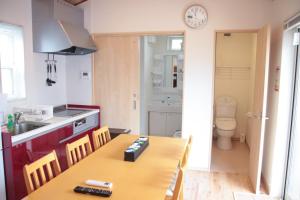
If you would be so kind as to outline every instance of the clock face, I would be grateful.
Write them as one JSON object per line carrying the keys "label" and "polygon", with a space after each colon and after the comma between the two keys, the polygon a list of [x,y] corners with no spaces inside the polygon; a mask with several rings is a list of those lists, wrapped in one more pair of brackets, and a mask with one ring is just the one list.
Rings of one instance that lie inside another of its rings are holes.
{"label": "clock face", "polygon": [[187,9],[185,13],[184,20],[187,26],[191,27],[192,28],[197,29],[201,27],[207,23],[208,17],[206,10],[202,6],[198,5],[192,5]]}

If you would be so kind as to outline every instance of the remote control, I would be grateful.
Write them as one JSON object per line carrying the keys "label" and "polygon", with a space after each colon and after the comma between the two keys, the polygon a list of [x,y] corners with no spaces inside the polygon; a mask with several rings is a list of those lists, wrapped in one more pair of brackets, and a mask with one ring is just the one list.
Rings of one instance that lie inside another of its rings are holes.
{"label": "remote control", "polygon": [[88,180],[85,182],[87,185],[100,187],[112,189],[112,184],[111,182],[107,182],[92,180]]}
{"label": "remote control", "polygon": [[89,194],[97,196],[106,197],[110,197],[112,195],[112,191],[106,190],[97,189],[93,188],[78,186],[74,188],[74,192],[85,194]]}

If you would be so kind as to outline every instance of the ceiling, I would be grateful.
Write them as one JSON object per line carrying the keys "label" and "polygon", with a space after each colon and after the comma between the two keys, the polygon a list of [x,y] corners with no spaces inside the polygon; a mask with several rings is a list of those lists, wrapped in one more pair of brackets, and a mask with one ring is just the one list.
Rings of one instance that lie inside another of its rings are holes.
{"label": "ceiling", "polygon": [[67,2],[73,5],[75,5],[75,6],[84,2],[88,0],[64,0]]}

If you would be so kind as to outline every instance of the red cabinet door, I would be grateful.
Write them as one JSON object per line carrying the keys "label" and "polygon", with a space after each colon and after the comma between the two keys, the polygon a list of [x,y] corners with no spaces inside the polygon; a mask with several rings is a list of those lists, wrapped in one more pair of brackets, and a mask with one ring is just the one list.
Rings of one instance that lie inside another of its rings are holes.
{"label": "red cabinet door", "polygon": [[[73,133],[73,128],[72,124],[71,124],[64,127],[45,134],[41,136],[17,145],[13,146],[9,149],[7,149],[11,151],[11,158],[5,157],[5,169],[9,168],[13,170],[5,170],[7,171],[6,175],[6,179],[13,179],[6,181],[7,185],[8,200],[18,200],[22,198],[27,195],[25,183],[23,175],[23,167],[25,164],[29,164],[47,154],[58,147],[61,141],[65,138],[70,137]],[[60,162],[65,162],[62,156],[66,154],[58,150],[57,153]]]}

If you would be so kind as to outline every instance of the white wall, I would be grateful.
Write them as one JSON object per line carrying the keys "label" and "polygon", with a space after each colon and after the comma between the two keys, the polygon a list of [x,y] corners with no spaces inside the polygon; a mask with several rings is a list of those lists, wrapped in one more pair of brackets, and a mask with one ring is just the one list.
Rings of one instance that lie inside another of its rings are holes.
{"label": "white wall", "polygon": [[[71,104],[83,104],[87,105],[92,103],[92,70],[91,55],[84,55],[80,56],[66,56],[66,86],[67,102]],[[81,76],[81,72],[87,72],[91,75],[89,79],[82,79]]]}
{"label": "white wall", "polygon": [[66,103],[65,84],[65,59],[61,56],[57,56],[56,58],[58,61],[57,67],[58,73],[58,82],[52,87],[46,86],[46,65],[44,61],[46,58],[46,54],[41,54],[33,53],[32,40],[32,30],[31,7],[31,0],[0,0],[0,21],[14,24],[23,26],[24,32],[25,68],[26,94],[26,99],[21,101],[17,101],[9,102],[7,106],[8,106],[7,111],[11,113],[11,107],[22,104],[51,104],[55,105],[62,104]]}
{"label": "white wall", "polygon": [[[263,163],[263,175],[266,181],[271,194],[274,196],[280,196],[282,191],[282,185],[284,181],[285,153],[286,148],[287,132],[282,130],[280,126],[283,122],[280,118],[281,114],[277,116],[278,110],[279,95],[282,94],[285,100],[288,96],[285,94],[283,94],[274,90],[274,86],[276,74],[276,66],[287,67],[285,66],[281,66],[281,59],[282,37],[283,31],[282,29],[284,21],[298,12],[300,12],[300,0],[275,0],[272,4],[271,10],[273,14],[271,18],[272,32],[271,50],[270,65],[270,79],[269,90],[268,115],[270,116],[270,120],[267,122],[265,139]],[[287,77],[282,76],[279,81],[283,84],[288,81]],[[282,68],[281,71],[288,70],[289,69]],[[287,110],[287,108],[282,108],[282,111]],[[287,74],[285,73],[280,75]]]}
{"label": "white wall", "polygon": [[[185,31],[185,63],[183,107],[183,134],[186,136],[190,134],[194,135],[195,144],[192,149],[190,166],[194,168],[209,170],[210,165],[213,111],[213,101],[214,53],[214,31],[224,29],[255,29],[264,25],[267,20],[268,9],[270,5],[271,1],[251,0],[229,0],[225,1],[221,0],[203,0],[199,1],[185,0],[162,0],[158,1],[148,0],[128,0],[124,1],[114,0],[90,0],[88,8],[90,29],[93,33],[128,32],[163,31],[169,31],[180,30]],[[195,3],[199,3],[206,7],[208,14],[208,23],[203,29],[197,30],[193,30],[186,27],[182,19],[185,7]]]}

